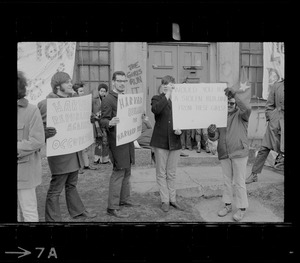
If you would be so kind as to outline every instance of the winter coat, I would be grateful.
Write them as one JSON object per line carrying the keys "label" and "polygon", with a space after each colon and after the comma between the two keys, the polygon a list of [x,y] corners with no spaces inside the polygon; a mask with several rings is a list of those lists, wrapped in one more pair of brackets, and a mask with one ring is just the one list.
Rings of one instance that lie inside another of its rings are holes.
{"label": "winter coat", "polygon": [[[77,152],[76,152],[68,154],[53,156],[47,157],[48,162],[51,173],[56,175],[60,174],[64,174],[74,172],[78,170],[85,165],[84,164],[84,163],[81,151]],[[43,122],[44,123],[44,127],[47,127],[46,121],[47,119],[47,99],[56,98],[63,98],[52,92],[46,97],[46,98],[38,103],[38,107],[41,113]]]}
{"label": "winter coat", "polygon": [[45,144],[45,138],[44,129],[41,116],[39,110],[35,105],[29,104],[25,98],[21,98],[17,103],[18,107],[17,118],[18,116],[17,131],[17,153],[18,185],[18,189],[34,188],[41,183],[42,179],[42,170],[40,150]]}
{"label": "winter coat", "polygon": [[249,152],[248,135],[248,125],[249,119],[251,112],[251,108],[245,102],[241,100],[238,94],[234,96],[237,106],[234,112],[228,113],[227,122],[227,127],[218,128],[215,137],[211,137],[209,132],[207,137],[212,141],[218,140],[218,144],[217,148],[219,160],[224,159],[230,158],[231,159],[236,158],[240,158],[248,156]]}
{"label": "winter coat", "polygon": [[150,146],[170,150],[176,150],[181,149],[181,142],[180,135],[177,135],[174,133],[172,115],[172,101],[167,99],[164,94],[159,94],[161,95],[156,95],[152,97],[151,104],[151,110],[155,116],[155,123],[151,140]]}
{"label": "winter coat", "polygon": [[100,124],[102,128],[106,129],[107,133],[108,141],[110,152],[110,157],[113,164],[114,168],[119,169],[130,168],[131,164],[134,164],[135,160],[134,144],[133,142],[127,143],[116,147],[116,126],[109,127],[109,121],[114,117],[116,117],[117,113],[117,105],[118,95],[115,91],[110,91],[108,95],[103,98],[101,105],[101,113]]}
{"label": "winter coat", "polygon": [[273,150],[278,153],[281,151],[284,152],[284,136],[280,135],[284,133],[284,81],[282,81],[274,84],[271,89],[266,103],[266,110],[265,114],[266,116],[266,120],[268,123],[266,131],[263,139],[262,146],[266,147]]}

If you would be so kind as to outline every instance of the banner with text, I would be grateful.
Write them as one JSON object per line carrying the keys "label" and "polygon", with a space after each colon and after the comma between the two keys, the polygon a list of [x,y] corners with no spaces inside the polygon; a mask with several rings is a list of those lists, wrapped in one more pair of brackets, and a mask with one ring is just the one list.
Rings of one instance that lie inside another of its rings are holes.
{"label": "banner with text", "polygon": [[175,84],[175,89],[172,95],[172,103],[173,125],[173,129],[192,129],[207,128],[211,124],[216,124],[217,127],[227,127],[227,98],[223,90],[227,87],[227,83],[195,83],[193,84]]}
{"label": "banner with text", "polygon": [[86,148],[92,144],[94,140],[93,131],[93,127],[90,121],[91,111],[92,95],[90,94],[85,96],[65,98],[55,98],[47,99],[47,127],[55,127],[57,132],[55,136],[47,139],[46,155],[49,156],[63,155],[82,150]]}
{"label": "banner with text", "polygon": [[139,93],[137,94],[119,94],[118,96],[117,117],[119,117],[120,121],[116,128],[117,133],[116,140],[116,144],[117,146],[131,142],[137,139],[141,135],[142,125],[142,115],[144,112],[143,97],[143,93]]}
{"label": "banner with text", "polygon": [[72,79],[75,59],[76,42],[18,42],[17,53],[18,57],[17,66],[18,70],[23,71],[27,80],[27,93],[26,98],[31,103],[35,105],[40,101],[46,98],[46,97],[52,90],[50,82],[53,75],[57,72],[62,71],[68,73]]}
{"label": "banner with text", "polygon": [[285,74],[284,69],[285,59],[284,42],[264,42],[263,45],[263,90],[262,95],[263,99],[267,99],[270,91],[271,86],[276,82],[283,78]]}

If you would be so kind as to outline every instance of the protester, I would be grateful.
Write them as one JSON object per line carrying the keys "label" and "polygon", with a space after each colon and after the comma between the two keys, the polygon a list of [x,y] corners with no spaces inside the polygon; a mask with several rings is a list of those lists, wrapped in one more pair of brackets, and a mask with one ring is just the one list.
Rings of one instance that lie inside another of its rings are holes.
{"label": "protester", "polygon": [[26,98],[25,99],[27,82],[23,72],[18,71],[17,87],[17,101],[18,109],[17,114],[18,120],[17,125],[17,174],[18,178],[17,182],[18,192],[17,190],[18,204],[18,221],[33,222],[38,222],[39,220],[36,192],[36,187],[42,183],[42,170],[40,150],[45,145],[45,137],[42,119],[38,108],[34,105],[30,104]]}
{"label": "protester", "polygon": [[152,148],[150,145],[151,137],[152,139],[153,130],[152,126],[149,120],[148,116],[145,115],[147,114],[143,114],[142,117],[142,129],[141,134],[137,140],[138,144],[143,148],[147,148],[152,149]]}
{"label": "protester", "polygon": [[121,120],[117,116],[117,103],[119,94],[124,94],[125,90],[126,77],[124,71],[117,71],[113,73],[112,82],[112,91],[102,100],[101,107],[101,116],[100,121],[101,127],[106,129],[108,138],[108,142],[111,154],[110,158],[113,165],[113,169],[109,183],[108,204],[107,211],[108,215],[114,216],[120,218],[125,218],[130,216],[119,208],[123,206],[132,207],[139,205],[134,203],[130,200],[130,186],[131,164],[134,164],[134,143],[132,142],[117,146],[116,145],[116,126]]}
{"label": "protester", "polygon": [[99,122],[100,121],[101,113],[101,104],[103,99],[107,94],[108,90],[108,86],[104,83],[100,83],[98,87],[98,96],[94,99],[93,100],[93,106],[94,122],[94,131],[96,142],[95,148],[94,151],[94,163],[96,164],[101,163],[103,164],[110,163],[109,154],[109,150],[107,136],[106,129],[102,129]]}
{"label": "protester", "polygon": [[162,88],[161,86],[162,94],[153,96],[151,100],[151,110],[155,116],[155,124],[152,138],[150,144],[154,149],[156,162],[156,177],[161,199],[161,208],[164,212],[168,212],[170,205],[179,210],[183,210],[183,207],[176,202],[176,194],[175,183],[177,163],[180,157],[181,147],[182,147],[180,138],[181,130],[173,130],[172,109],[172,92],[174,88],[175,79],[171,76],[167,75],[161,79]]}
{"label": "protester", "polygon": [[192,130],[188,129],[184,130],[181,130],[182,132],[180,136],[182,146],[182,150],[189,149],[191,152],[193,148],[192,145],[192,138],[191,136]]}
{"label": "protester", "polygon": [[195,135],[194,135],[196,143],[197,143],[197,153],[201,153],[201,148],[205,149],[206,153],[210,153],[210,150],[208,144],[208,140],[207,129],[203,129],[205,128],[201,129],[195,129]]}
{"label": "protester", "polygon": [[[53,221],[57,222],[62,221],[62,215],[61,217],[59,198],[64,187],[65,189],[66,203],[70,216],[75,219],[83,219],[96,217],[96,213],[91,213],[86,210],[79,195],[76,187],[78,179],[78,170],[84,165],[81,152],[75,152],[67,154],[47,157],[50,170],[52,175],[49,188],[47,193],[45,209],[45,221],[49,222]],[[53,131],[49,134],[49,130],[46,126],[47,114],[47,100],[51,100],[53,98],[61,98],[63,99],[72,96],[74,91],[72,88],[72,82],[70,76],[64,72],[56,72],[51,79],[51,86],[53,91],[43,100],[38,104],[42,117],[45,129],[46,138],[49,138],[55,135]]]}
{"label": "protester", "polygon": [[[96,170],[96,168],[90,165],[89,156],[88,154],[90,150],[90,147],[83,149],[81,152],[84,163],[84,167],[79,169],[79,172],[80,174],[84,172],[84,170],[88,170],[86,169],[92,170]],[[84,83],[80,82],[79,83],[75,83],[72,88],[76,93],[79,96],[83,96],[85,95],[84,88]]]}
{"label": "protester", "polygon": [[232,211],[232,205],[233,197],[234,195],[237,211],[233,216],[233,218],[236,222],[242,220],[246,212],[246,208],[249,207],[245,181],[247,163],[249,150],[247,132],[249,119],[251,112],[251,108],[240,96],[240,90],[237,91],[232,88],[225,88],[225,95],[228,96],[228,108],[227,127],[217,129],[215,124],[213,124],[208,127],[208,138],[213,141],[218,140],[218,145],[217,149],[223,172],[224,184],[223,196],[222,199],[225,204],[224,208],[219,211],[218,215],[222,217],[226,215]]}
{"label": "protester", "polygon": [[265,114],[268,125],[263,139],[262,144],[256,157],[254,163],[252,167],[252,171],[250,175],[246,180],[247,184],[258,181],[258,177],[257,174],[260,174],[263,168],[265,162],[268,156],[270,151],[272,150],[278,153],[277,160],[281,160],[281,164],[283,167],[284,153],[284,80],[282,80],[273,84],[270,91],[266,104],[266,109]]}

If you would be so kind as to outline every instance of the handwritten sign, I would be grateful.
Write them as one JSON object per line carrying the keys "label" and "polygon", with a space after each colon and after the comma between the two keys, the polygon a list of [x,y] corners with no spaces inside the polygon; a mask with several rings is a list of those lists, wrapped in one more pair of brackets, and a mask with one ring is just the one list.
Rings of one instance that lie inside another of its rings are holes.
{"label": "handwritten sign", "polygon": [[173,129],[190,129],[207,128],[211,124],[215,124],[219,127],[227,127],[227,98],[223,90],[227,87],[226,83],[195,83],[193,84],[175,84],[175,89],[172,95],[172,103],[173,125]]}
{"label": "handwritten sign", "polygon": [[94,140],[93,133],[93,127],[90,121],[92,96],[90,93],[89,95],[69,98],[55,98],[47,99],[47,127],[55,127],[57,132],[55,136],[47,139],[47,145],[46,152],[47,156],[51,156],[62,155],[83,150],[92,144]]}
{"label": "handwritten sign", "polygon": [[143,97],[143,93],[136,94],[118,94],[118,98],[117,117],[119,117],[120,121],[116,128],[117,133],[116,140],[116,144],[117,146],[134,141],[141,135],[142,125],[142,115],[144,112]]}

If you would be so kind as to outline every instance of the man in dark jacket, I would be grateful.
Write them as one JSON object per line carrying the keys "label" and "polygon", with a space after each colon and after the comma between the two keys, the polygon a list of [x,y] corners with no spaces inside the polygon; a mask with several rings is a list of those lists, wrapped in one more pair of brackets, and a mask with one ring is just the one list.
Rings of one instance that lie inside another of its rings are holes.
{"label": "man in dark jacket", "polygon": [[232,206],[233,196],[235,196],[235,203],[237,210],[233,217],[234,221],[239,221],[243,219],[248,205],[248,199],[245,181],[246,175],[246,167],[248,158],[249,150],[247,133],[249,118],[251,113],[251,109],[247,102],[241,98],[245,96],[240,96],[241,92],[244,92],[241,89],[237,91],[232,88],[225,89],[225,93],[228,97],[228,108],[227,127],[218,128],[218,130],[215,125],[210,125],[208,128],[208,136],[210,140],[214,141],[218,139],[218,145],[217,147],[218,157],[221,163],[224,181],[224,187],[222,200],[226,204],[217,214],[222,217],[225,216],[232,211]]}
{"label": "man in dark jacket", "polygon": [[262,144],[260,148],[254,163],[252,167],[252,171],[250,175],[246,180],[247,185],[248,184],[253,182],[257,182],[258,178],[257,174],[260,174],[263,168],[265,162],[268,156],[270,151],[273,150],[278,153],[278,157],[275,159],[281,159],[282,163],[284,159],[284,81],[279,81],[274,84],[271,88],[266,104],[266,111],[265,113],[268,124],[263,140]]}
{"label": "man in dark jacket", "polygon": [[168,212],[170,205],[177,209],[182,210],[184,209],[176,202],[176,194],[175,183],[177,163],[180,157],[181,148],[182,148],[180,135],[182,134],[182,130],[173,130],[172,109],[172,92],[174,88],[175,79],[171,76],[164,76],[161,81],[161,94],[153,96],[151,103],[151,110],[155,116],[155,124],[150,144],[154,148],[156,163],[156,177],[162,203],[161,207],[164,212]]}
{"label": "man in dark jacket", "polygon": [[[60,209],[59,198],[64,187],[65,189],[66,203],[69,212],[72,218],[81,219],[97,217],[95,213],[91,213],[86,210],[79,195],[76,187],[78,179],[78,172],[81,166],[83,168],[83,161],[81,152],[75,152],[73,153],[48,157],[48,163],[52,176],[46,198],[45,215],[45,221],[49,222],[54,221],[62,221]],[[47,97],[47,98],[38,103],[38,107],[41,113],[45,130],[45,137],[49,138],[55,135],[56,130],[53,128],[46,127],[47,113],[47,99],[56,98],[64,98],[72,96],[74,92],[70,76],[64,72],[56,72],[51,79],[51,84],[53,91]]]}
{"label": "man in dark jacket", "polygon": [[120,210],[120,206],[132,207],[138,205],[130,201],[130,184],[131,166],[134,162],[134,143],[132,142],[117,146],[116,145],[116,125],[121,121],[117,116],[117,108],[118,94],[123,94],[125,90],[126,77],[124,72],[120,71],[116,71],[113,75],[112,80],[112,84],[113,90],[102,100],[101,107],[101,112],[100,125],[107,130],[108,142],[110,150],[110,158],[113,165],[113,171],[110,178],[109,187],[108,204],[107,213],[110,215],[121,218],[129,217],[130,215]]}

